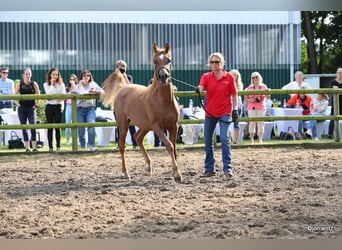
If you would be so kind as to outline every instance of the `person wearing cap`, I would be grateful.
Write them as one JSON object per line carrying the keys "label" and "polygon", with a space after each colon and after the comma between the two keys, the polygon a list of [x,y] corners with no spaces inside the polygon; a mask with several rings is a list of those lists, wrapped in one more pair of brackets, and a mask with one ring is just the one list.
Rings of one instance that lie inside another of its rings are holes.
{"label": "person wearing cap", "polygon": [[[310,115],[311,113],[310,107],[311,107],[313,100],[311,96],[304,93],[300,93],[302,94],[295,94],[287,101],[286,106],[288,108],[302,108],[302,115]],[[299,120],[298,127],[298,132],[300,132],[302,136],[303,134],[303,120]],[[302,89],[306,89],[305,85],[300,88]]]}
{"label": "person wearing cap", "polygon": [[[323,94],[317,94],[316,98],[313,102],[310,108],[311,110],[311,115],[316,116],[324,116],[328,107],[329,103],[329,98],[327,94],[321,93]],[[318,121],[316,120],[310,120],[309,123],[309,127],[305,134],[309,135],[312,139],[316,140],[319,140],[317,133],[316,125]]]}
{"label": "person wearing cap", "polygon": [[[14,84],[13,80],[8,78],[9,70],[9,68],[8,67],[5,67],[1,68],[0,87],[0,95],[13,95],[14,93]],[[11,100],[0,100],[0,113],[2,113],[1,110],[5,108],[8,108],[12,109],[13,107],[13,101]]]}
{"label": "person wearing cap", "polygon": [[[301,89],[303,87],[310,89],[311,87],[308,83],[304,81],[304,75],[302,71],[299,71],[295,72],[295,81],[290,82],[282,87],[282,89],[290,90],[295,89]],[[297,94],[289,94],[291,97]]]}

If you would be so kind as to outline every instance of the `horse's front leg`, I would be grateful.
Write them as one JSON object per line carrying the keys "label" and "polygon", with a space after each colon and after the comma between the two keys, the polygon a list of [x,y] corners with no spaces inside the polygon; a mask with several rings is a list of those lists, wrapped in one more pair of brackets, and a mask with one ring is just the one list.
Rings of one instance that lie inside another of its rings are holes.
{"label": "horse's front leg", "polygon": [[170,140],[168,139],[164,133],[163,129],[159,128],[155,130],[156,133],[160,138],[163,142],[167,150],[171,157],[172,163],[172,174],[174,178],[175,181],[179,183],[183,180],[182,179],[179,169],[178,164],[176,160],[176,145],[177,127],[178,127],[176,123],[176,126],[169,130],[170,136]]}
{"label": "horse's front leg", "polygon": [[[173,173],[173,175],[175,179],[175,181],[180,182],[181,182],[182,177],[178,166],[177,160],[176,162],[177,156],[176,143],[178,128],[178,123],[173,129],[169,130],[169,136],[172,146],[173,144],[173,149],[174,159],[175,159],[174,163],[172,167]],[[176,180],[177,179],[179,180]]]}
{"label": "horse's front leg", "polygon": [[119,150],[121,155],[122,165],[122,172],[125,177],[129,179],[130,179],[130,177],[127,170],[125,161],[125,157],[126,137],[128,129],[128,121],[126,126],[126,124],[123,124],[121,127],[119,124]]}
{"label": "horse's front leg", "polygon": [[145,130],[139,129],[134,135],[134,139],[135,139],[139,148],[142,153],[146,163],[145,169],[148,174],[151,175],[152,173],[151,159],[145,148],[143,144],[143,140],[145,136],[148,132],[149,131]]}

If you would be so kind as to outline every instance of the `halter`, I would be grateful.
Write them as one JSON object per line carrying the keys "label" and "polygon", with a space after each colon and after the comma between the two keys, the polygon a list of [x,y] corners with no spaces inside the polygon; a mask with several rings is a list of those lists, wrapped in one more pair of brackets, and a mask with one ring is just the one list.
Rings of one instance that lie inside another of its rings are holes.
{"label": "halter", "polygon": [[158,79],[159,72],[163,69],[165,69],[165,70],[168,74],[170,76],[166,79],[170,79],[170,78],[172,79],[171,75],[172,67],[171,60],[170,62],[166,64],[167,65],[171,64],[170,65],[170,67],[165,66],[165,65],[162,66],[157,67],[156,63],[154,67],[155,75]]}

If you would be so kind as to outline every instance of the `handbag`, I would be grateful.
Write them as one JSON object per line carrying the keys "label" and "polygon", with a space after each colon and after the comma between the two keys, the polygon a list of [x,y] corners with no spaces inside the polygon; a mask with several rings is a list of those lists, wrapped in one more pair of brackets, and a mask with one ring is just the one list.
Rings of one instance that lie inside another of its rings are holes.
{"label": "handbag", "polygon": [[293,138],[296,140],[301,140],[303,139],[301,135],[298,131],[294,131],[294,130],[291,126],[289,127],[288,128],[288,133],[292,134]]}
{"label": "handbag", "polygon": [[11,131],[11,138],[12,139],[8,140],[8,148],[11,149],[18,149],[25,148],[24,144],[21,138],[19,138],[19,137],[15,131]]}

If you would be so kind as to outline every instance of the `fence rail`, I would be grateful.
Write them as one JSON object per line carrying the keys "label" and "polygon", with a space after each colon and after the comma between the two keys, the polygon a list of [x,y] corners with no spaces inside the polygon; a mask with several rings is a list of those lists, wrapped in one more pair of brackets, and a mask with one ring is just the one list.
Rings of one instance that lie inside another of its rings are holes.
{"label": "fence rail", "polygon": [[[63,123],[25,124],[18,124],[2,125],[1,130],[26,129],[30,129],[34,128],[37,129],[60,128],[71,128],[72,142],[72,150],[77,152],[77,128],[90,127],[104,127],[117,126],[117,122],[105,122],[81,123],[73,122],[77,120],[77,99],[100,99],[99,95],[60,94],[56,94],[50,95],[46,94],[36,95],[2,95],[0,100],[37,100],[60,99],[64,100],[67,99],[72,99],[72,123],[67,124]],[[315,94],[321,93],[328,94],[332,94],[334,102],[333,105],[334,111],[334,115],[326,116],[283,116],[261,117],[243,117],[239,118],[239,121],[266,121],[289,120],[334,120],[335,142],[340,142],[340,131],[339,120],[342,120],[342,115],[339,115],[340,112],[339,107],[339,95],[342,94],[342,89],[326,88],[320,89],[309,89],[291,90],[275,89],[269,90],[241,91],[237,94],[244,96],[246,95],[263,94],[268,94],[272,95],[277,94],[298,94],[296,93]],[[193,91],[178,91],[174,94],[179,97],[184,97],[199,96]],[[194,120],[180,120],[178,124],[200,124],[204,122],[203,118]],[[207,96],[204,91],[201,96]]]}

